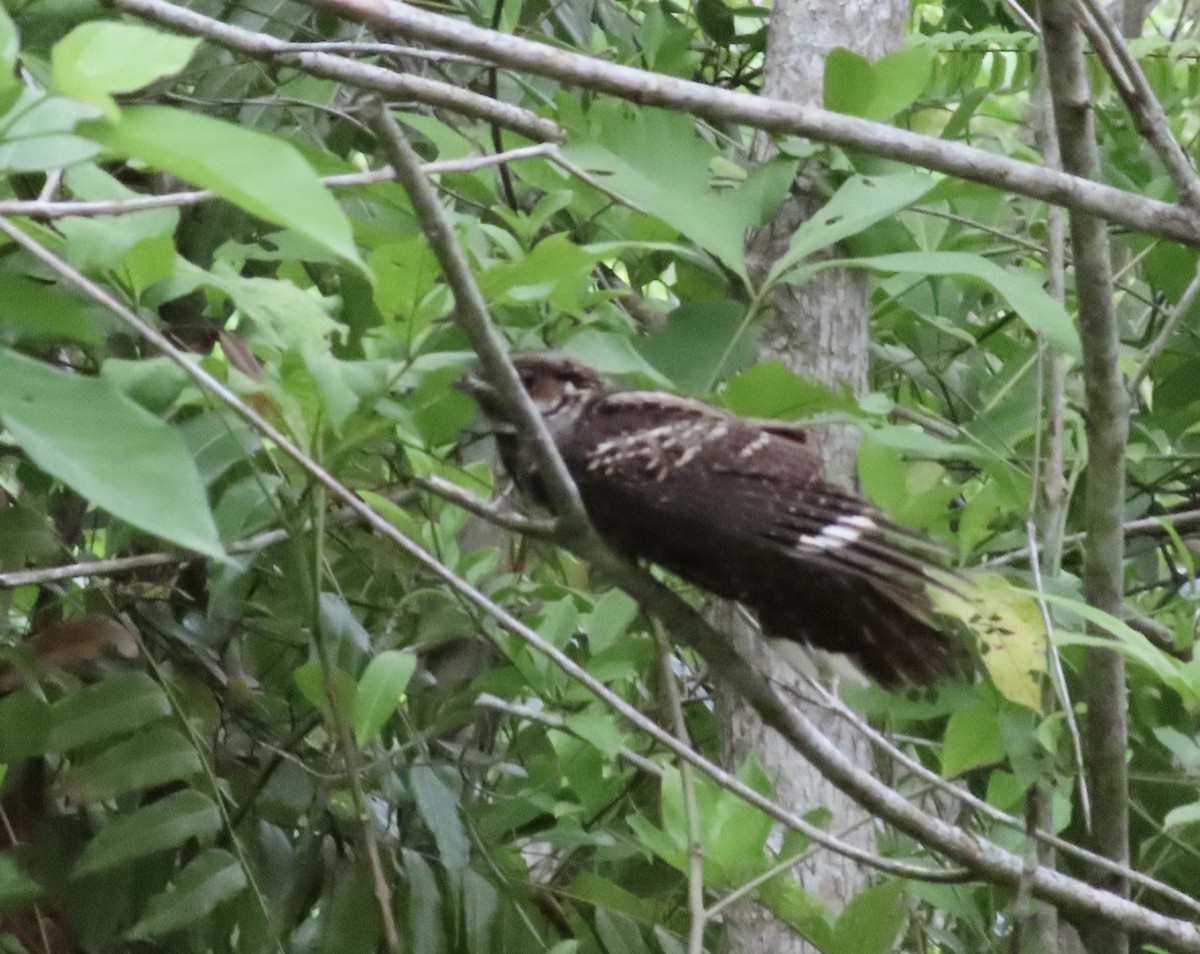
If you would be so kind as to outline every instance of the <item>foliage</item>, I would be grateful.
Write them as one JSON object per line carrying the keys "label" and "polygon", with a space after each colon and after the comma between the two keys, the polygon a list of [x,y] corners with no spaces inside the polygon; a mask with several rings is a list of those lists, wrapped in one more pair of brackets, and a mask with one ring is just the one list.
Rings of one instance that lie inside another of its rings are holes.
{"label": "foliage", "polygon": [[[165,559],[112,575],[87,573],[2,588],[0,760],[6,764],[0,910],[28,950],[40,950],[34,910],[83,950],[374,950],[384,933],[366,832],[374,834],[406,951],[680,952],[687,933],[688,811],[674,758],[427,572],[346,517],[285,458],[75,286],[9,242],[0,257],[0,572],[168,551]],[[1021,554],[1044,466],[1047,349],[1078,355],[1071,291],[1064,309],[1047,294],[1044,205],[809,142],[782,140],[778,159],[753,167],[750,134],[462,62],[433,60],[428,74],[535,109],[567,130],[561,155],[437,175],[442,197],[496,322],[514,348],[557,347],[632,382],[671,387],[756,415],[851,420],[862,429],[861,486],[898,520],[946,544],[962,566],[1006,558],[1004,621],[1032,652],[1041,618],[1011,592],[1036,588]],[[488,528],[421,484],[436,476],[484,498],[503,482],[473,436],[474,406],[449,386],[472,359],[435,261],[400,186],[386,181],[331,190],[319,178],[385,164],[355,113],[355,90],[287,66],[264,66],[83,4],[22,4],[0,11],[0,164],[4,198],[34,200],[49,179],[54,197],[100,203],[202,187],[216,196],[193,205],[13,222],[147,319],[442,562],[644,711],[665,708],[655,634],[634,603],[568,554]],[[875,65],[838,53],[828,63],[827,106],[1028,159],[1035,43],[988,3],[918,3],[906,49]],[[913,756],[1008,812],[1036,780],[1054,791],[1056,828],[1078,839],[1077,776],[1062,715],[999,678],[918,697],[851,688],[845,695],[896,735]],[[754,91],[765,45],[764,8],[704,0],[691,7],[603,0],[595,4],[462,6],[462,16],[651,70]],[[1130,660],[1136,865],[1186,891],[1197,882],[1200,673],[1119,621],[1103,619]],[[776,874],[753,895],[829,953],[868,954],[904,943],[957,951],[991,949],[1010,925],[1004,891],[882,879],[839,915]],[[873,386],[860,401],[751,359],[768,289],[834,264],[865,270],[871,282]],[[1195,497],[1197,315],[1192,309],[1136,394],[1130,458],[1130,520],[1183,510]],[[713,901],[811,849],[713,781],[698,779],[695,794],[706,892]],[[1139,235],[1117,235],[1125,360],[1135,371],[1197,265],[1195,252]],[[1132,538],[1126,580],[1129,603],[1170,630],[1180,656],[1190,660],[1195,603],[1193,541],[1168,529]],[[1196,20],[1184,17],[1179,35],[1134,47],[1184,142],[1196,135]],[[1106,176],[1134,192],[1171,197],[1171,182],[1095,69]],[[746,261],[742,241],[783,200],[802,162],[828,200],[765,280]],[[509,131],[414,109],[398,114],[428,162],[528,144]],[[201,3],[192,9],[299,42],[357,37],[357,29],[295,5]],[[1070,685],[1077,686],[1084,620],[1077,553],[1068,547],[1063,570],[1045,581]],[[680,651],[687,726],[695,747],[715,754],[718,731],[701,662]],[[1067,482],[1076,488],[1086,460],[1078,372],[1071,363],[1064,423]],[[895,833],[881,847],[894,860],[933,863],[917,842]],[[1016,848],[1019,834],[978,817],[974,829]],[[761,792],[770,786],[752,762],[739,775]],[[897,790],[919,799],[923,782],[900,775]],[[810,257],[841,241],[837,263]]]}

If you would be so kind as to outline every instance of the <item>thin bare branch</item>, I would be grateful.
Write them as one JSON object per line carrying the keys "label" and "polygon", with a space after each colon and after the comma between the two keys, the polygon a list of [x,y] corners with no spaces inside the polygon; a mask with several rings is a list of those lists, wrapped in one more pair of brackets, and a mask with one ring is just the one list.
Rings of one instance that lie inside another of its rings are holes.
{"label": "thin bare branch", "polygon": [[1165,113],[1119,27],[1105,8],[1095,0],[1072,0],[1077,24],[1087,36],[1095,53],[1113,80],[1114,84],[1138,130],[1159,155],[1172,178],[1184,204],[1195,210],[1200,210],[1200,181],[1189,158],[1171,133]]}
{"label": "thin bare branch", "polygon": [[1096,181],[1012,159],[969,146],[801,104],[720,89],[608,62],[484,28],[392,0],[303,0],[308,4],[366,24],[382,32],[394,33],[444,48],[472,54],[495,63],[653,106],[679,110],[719,123],[735,122],[772,132],[797,135],[894,159],[1082,211],[1144,232],[1200,247],[1200,221],[1190,210],[1103,185]]}
{"label": "thin bare branch", "polygon": [[202,37],[218,45],[253,58],[291,65],[313,75],[337,81],[361,89],[414,100],[511,129],[537,141],[557,141],[563,137],[557,125],[527,110],[470,91],[461,87],[391,70],[323,52],[296,52],[287,43],[269,35],[245,30],[162,0],[112,0],[113,5],[123,11],[190,35]]}
{"label": "thin bare branch", "polygon": [[[191,190],[187,191],[117,200],[96,201],[0,200],[0,215],[22,216],[41,221],[46,221],[75,216],[92,217],[126,214],[154,209],[191,207],[220,197],[210,190]],[[542,157],[554,159],[558,148],[555,143],[541,143],[493,154],[424,163],[421,168],[426,175],[469,172],[520,160]],[[390,166],[378,170],[325,176],[320,180],[328,187],[353,187],[393,181],[395,177]]]}
{"label": "thin bare branch", "polygon": [[1200,292],[1200,263],[1197,268],[1192,280],[1160,329],[1158,334],[1145,351],[1141,363],[1129,384],[1130,400],[1137,400],[1142,383],[1149,373],[1154,363],[1169,343],[1180,323],[1190,310]]}
{"label": "thin bare branch", "polygon": [[[925,811],[855,765],[803,715],[785,703],[767,679],[732,651],[726,639],[712,629],[696,610],[644,572],[619,559],[584,535],[575,542],[583,556],[706,658],[715,673],[746,699],[766,722],[816,766],[830,780],[875,815],[970,870],[974,876],[1000,885],[1015,886],[1022,875],[1023,859]],[[555,666],[607,703],[624,705],[620,713],[642,731],[662,733],[658,726],[616,696],[569,657],[456,574],[385,519],[204,368],[188,359],[159,331],[98,285],[1,216],[0,230],[33,257],[104,306],[173,361],[202,390],[218,399],[263,435],[314,480],[358,514],[362,520],[490,618],[550,659]],[[1058,872],[1040,867],[1030,878],[1033,895],[1088,916],[1121,925],[1165,946],[1200,954],[1200,929],[1188,921],[1172,918]],[[699,756],[666,734],[662,743],[680,757],[707,771]],[[750,789],[748,800],[759,796]],[[757,805],[769,813],[770,805]]]}
{"label": "thin bare branch", "polygon": [[413,483],[494,525],[513,532],[541,539],[555,539],[558,531],[557,523],[552,520],[538,520],[507,511],[502,511],[492,504],[473,495],[454,483],[434,475],[415,478]]}

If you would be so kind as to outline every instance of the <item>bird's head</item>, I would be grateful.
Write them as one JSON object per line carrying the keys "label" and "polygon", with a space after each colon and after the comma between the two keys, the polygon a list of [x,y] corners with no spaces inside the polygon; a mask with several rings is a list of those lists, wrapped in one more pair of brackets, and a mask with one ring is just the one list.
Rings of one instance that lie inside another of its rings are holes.
{"label": "bird's head", "polygon": [[[586,401],[605,390],[601,377],[593,370],[563,355],[552,352],[514,354],[512,360],[523,387],[544,419],[551,422],[560,417],[573,418]],[[505,421],[508,417],[498,393],[476,367],[459,378],[454,387],[475,399],[485,413],[494,420]]]}

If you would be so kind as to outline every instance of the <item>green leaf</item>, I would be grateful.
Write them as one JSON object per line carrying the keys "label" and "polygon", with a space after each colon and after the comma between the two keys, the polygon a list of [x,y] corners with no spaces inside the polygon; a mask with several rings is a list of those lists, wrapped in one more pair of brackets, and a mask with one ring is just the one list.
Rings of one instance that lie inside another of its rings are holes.
{"label": "green leaf", "polygon": [[7,344],[22,342],[50,342],[70,340],[91,344],[99,344],[100,338],[95,323],[84,304],[77,298],[55,286],[10,273],[0,273],[0,342]]}
{"label": "green leaf", "polygon": [[221,828],[220,812],[215,803],[201,793],[187,788],[121,816],[101,830],[87,846],[72,872],[72,877],[80,877],[109,869],[166,849],[179,847],[192,838],[204,839],[215,835]]}
{"label": "green leaf", "polygon": [[65,168],[91,157],[100,151],[97,143],[73,134],[77,123],[95,118],[100,114],[95,107],[64,97],[47,95],[40,91],[20,87],[17,96],[17,101],[8,114],[0,118],[0,171],[29,172]]}
{"label": "green leaf", "polygon": [[0,698],[0,761],[15,762],[49,750],[49,737],[51,726],[51,706],[27,691],[20,691]]}
{"label": "green leaf", "polygon": [[349,263],[362,267],[347,218],[309,165],[291,145],[282,140],[198,114],[157,106],[127,108],[117,122],[108,125],[92,124],[87,131],[97,142],[118,155],[137,158],[198,186],[206,188],[264,220],[291,228]]}
{"label": "green leaf", "polygon": [[861,231],[916,203],[934,187],[936,181],[926,173],[907,172],[893,175],[868,177],[854,176],[847,180],[821,209],[800,225],[793,235],[788,250],[772,267],[765,285],[769,286],[786,277],[789,271],[799,265],[812,254]]}
{"label": "green leaf", "polygon": [[566,157],[603,181],[606,188],[626,197],[640,208],[662,220],[713,255],[739,276],[747,277],[743,249],[746,230],[762,224],[784,196],[795,171],[794,162],[781,160],[764,165],[737,188],[718,191],[711,183],[710,167],[717,153],[712,145],[697,136],[693,121],[683,114],[598,100],[587,112],[562,149]]}
{"label": "green leaf", "polygon": [[495,920],[499,904],[499,893],[494,885],[487,879],[469,867],[465,872],[463,891],[464,922],[466,929],[466,944],[465,949],[473,954],[485,954],[492,949],[493,924]]}
{"label": "green leaf", "polygon": [[830,263],[843,267],[860,267],[890,273],[913,273],[931,276],[951,276],[979,281],[987,285],[1004,298],[1027,326],[1069,357],[1080,358],[1082,351],[1079,335],[1063,306],[1048,295],[1035,280],[1025,273],[1006,269],[981,255],[959,252],[905,252],[888,255]]}
{"label": "green leaf", "polygon": [[136,91],[158,79],[178,72],[186,66],[200,40],[174,36],[141,25],[98,20],[81,24],[56,43],[50,52],[53,80],[60,91],[76,99],[98,105],[109,118],[116,119],[120,113],[110,94]]}
{"label": "green leaf", "polygon": [[140,529],[217,559],[224,556],[199,474],[178,433],[122,394],[108,381],[57,371],[16,353],[0,350],[0,421],[37,466],[100,507]]}
{"label": "green leaf", "polygon": [[79,799],[86,802],[103,801],[128,792],[143,790],[196,775],[202,768],[200,757],[190,742],[173,728],[159,727],[133,736],[105,750],[87,762],[71,771],[68,782],[69,790],[77,794]]}
{"label": "green leaf", "polygon": [[899,881],[893,881],[861,891],[850,900],[834,925],[833,936],[826,950],[829,954],[887,954],[895,949],[897,938],[908,917],[907,906],[904,902],[905,885]]}
{"label": "green leaf", "polygon": [[956,710],[949,718],[944,737],[942,755],[942,776],[951,778],[971,769],[1000,762],[1004,759],[1006,753],[995,709],[981,705]]}
{"label": "green leaf", "polygon": [[879,121],[888,120],[913,103],[928,88],[935,59],[934,51],[927,45],[909,47],[890,54],[873,63],[846,49],[834,49],[826,58],[823,89],[825,109]]}
{"label": "green leaf", "polygon": [[730,381],[724,395],[728,407],[741,416],[777,419],[787,421],[829,412],[855,415],[858,409],[857,402],[848,395],[838,394],[825,385],[797,375],[785,367],[781,361],[771,360],[757,364]]}
{"label": "green leaf", "polygon": [[0,853],[0,913],[10,909],[22,907],[37,899],[42,892],[41,886],[22,873],[12,855],[8,853]]}
{"label": "green leaf", "polygon": [[[333,714],[322,665],[316,660],[295,668],[293,675],[294,681],[304,698],[318,710],[328,721],[333,722]],[[334,668],[333,679],[342,712],[351,706],[357,692],[357,684],[351,675],[340,669]]]}
{"label": "green leaf", "polygon": [[416,657],[413,653],[391,650],[378,653],[369,663],[359,681],[354,697],[351,713],[357,743],[360,748],[373,741],[387,721],[397,710],[403,699],[405,690],[416,668]]}
{"label": "green leaf", "polygon": [[635,339],[636,346],[642,355],[681,392],[697,395],[706,395],[714,383],[752,362],[756,351],[754,335],[745,333],[746,307],[737,301],[687,301],[670,314],[665,326]]}
{"label": "green leaf", "polygon": [[409,774],[409,782],[418,810],[435,839],[442,864],[456,883],[460,881],[468,859],[468,842],[459,814],[459,796],[440,777],[432,767],[426,764],[418,764],[411,767]]}
{"label": "green leaf", "polygon": [[445,950],[445,928],[442,922],[442,897],[433,870],[419,853],[404,847],[401,852],[404,870],[407,876],[409,885],[409,915],[410,945],[407,949],[417,954],[442,954]]}
{"label": "green leaf", "polygon": [[20,50],[19,37],[16,26],[2,5],[0,8],[0,114],[5,113],[19,95],[23,85],[16,75],[16,65]]}
{"label": "green leaf", "polygon": [[164,935],[204,919],[221,903],[232,898],[246,886],[246,875],[235,857],[223,849],[210,848],[198,855],[180,872],[166,890],[151,898],[147,904],[144,915],[128,933],[131,939],[142,939]]}
{"label": "green leaf", "polygon": [[1170,810],[1163,819],[1163,828],[1168,829],[1175,828],[1200,822],[1200,800],[1176,807]]}
{"label": "green leaf", "polygon": [[612,713],[595,711],[586,711],[575,713],[569,713],[564,718],[565,727],[595,747],[610,758],[615,758],[625,742],[624,736],[620,730]]}
{"label": "green leaf", "polygon": [[54,751],[65,752],[146,726],[168,716],[171,711],[169,700],[160,686],[144,673],[132,673],[114,676],[70,694],[53,706],[49,745]]}

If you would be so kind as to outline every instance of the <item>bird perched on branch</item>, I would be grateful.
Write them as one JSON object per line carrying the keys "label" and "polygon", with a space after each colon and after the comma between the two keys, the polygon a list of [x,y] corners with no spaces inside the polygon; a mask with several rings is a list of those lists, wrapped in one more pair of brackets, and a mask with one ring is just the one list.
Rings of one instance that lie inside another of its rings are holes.
{"label": "bird perched on branch", "polygon": [[[707,592],[742,603],[757,616],[765,634],[848,655],[881,684],[929,683],[956,671],[962,658],[957,645],[929,621],[933,610],[926,587],[940,584],[922,550],[922,538],[891,523],[866,502],[824,482],[822,461],[802,431],[784,424],[746,420],[699,402],[658,391],[622,391],[609,388],[595,371],[558,354],[523,354],[513,359],[523,385],[542,416],[598,533],[623,556],[657,564]],[[481,377],[471,372],[459,384],[499,426],[497,440],[504,465],[524,495],[546,502],[531,443],[506,418],[505,403]]]}

